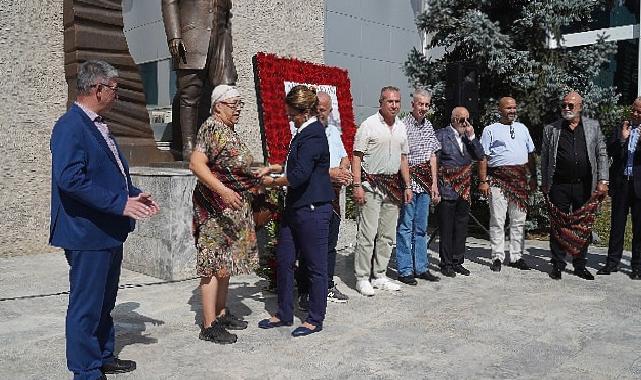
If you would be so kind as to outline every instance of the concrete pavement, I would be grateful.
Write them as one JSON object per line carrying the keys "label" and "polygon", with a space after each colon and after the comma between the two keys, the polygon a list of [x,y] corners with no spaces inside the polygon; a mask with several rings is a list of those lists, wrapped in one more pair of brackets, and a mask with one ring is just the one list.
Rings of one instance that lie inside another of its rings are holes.
{"label": "concrete pavement", "polygon": [[[307,337],[291,338],[291,327],[260,331],[256,324],[276,309],[276,295],[263,290],[267,282],[253,275],[233,278],[229,297],[231,310],[249,320],[250,328],[239,332],[238,344],[223,346],[197,340],[200,304],[196,279],[168,284],[124,269],[114,317],[117,324],[117,352],[123,358],[136,360],[139,368],[131,374],[113,375],[109,379],[284,379],[289,378],[330,379],[517,378],[588,379],[641,378],[641,281],[632,281],[622,272],[587,282],[565,272],[562,281],[553,281],[546,276],[549,269],[547,242],[528,241],[526,259],[535,269],[523,272],[505,266],[500,273],[490,272],[489,245],[485,240],[469,239],[467,255],[472,276],[443,279],[438,283],[421,282],[415,287],[404,286],[398,293],[379,293],[369,299],[354,292],[353,261],[348,243],[353,227],[346,225],[337,267],[340,288],[351,297],[347,305],[329,304],[324,331]],[[67,295],[60,295],[0,301],[0,379],[71,379],[65,364],[64,323]],[[59,293],[67,290],[67,266],[62,254],[45,254],[0,258],[0,298]],[[590,248],[589,264],[593,271],[604,261],[604,248]]]}

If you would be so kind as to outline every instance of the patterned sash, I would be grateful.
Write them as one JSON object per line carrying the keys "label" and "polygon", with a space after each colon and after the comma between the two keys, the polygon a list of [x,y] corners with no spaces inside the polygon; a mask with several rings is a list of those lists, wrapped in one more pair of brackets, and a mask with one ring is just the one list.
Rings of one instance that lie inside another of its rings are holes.
{"label": "patterned sash", "polygon": [[471,196],[470,198],[472,171],[472,164],[462,166],[456,167],[447,167],[441,166],[438,171],[439,179],[443,186],[451,187],[461,198],[470,203]]}
{"label": "patterned sash", "polygon": [[490,186],[498,187],[506,198],[517,205],[517,207],[523,211],[527,211],[528,192],[527,181],[527,164],[522,165],[509,165],[489,168]]}
{"label": "patterned sash", "polygon": [[399,205],[403,203],[404,197],[403,182],[400,173],[392,174],[368,174],[362,169],[365,178],[371,186],[381,190],[386,195],[395,203]]}
{"label": "patterned sash", "polygon": [[[200,226],[213,216],[221,214],[227,207],[218,193],[209,189],[206,185],[198,181],[192,196],[192,200],[194,209],[193,222],[195,226]],[[237,192],[246,197],[250,196],[250,194],[256,193],[261,180],[255,177],[251,174],[239,169],[230,170],[228,167],[223,170],[212,168],[211,171],[225,186]]]}
{"label": "patterned sash", "polygon": [[588,201],[579,209],[569,214],[561,211],[551,202],[547,196],[545,198],[549,215],[551,231],[551,237],[556,240],[563,251],[573,256],[579,256],[582,250],[586,248],[591,241],[592,228],[596,218],[596,213],[600,205],[607,195],[604,193],[594,193]]}
{"label": "patterned sash", "polygon": [[410,175],[413,180],[426,191],[429,192],[431,189],[433,181],[430,161],[415,165],[410,167]]}

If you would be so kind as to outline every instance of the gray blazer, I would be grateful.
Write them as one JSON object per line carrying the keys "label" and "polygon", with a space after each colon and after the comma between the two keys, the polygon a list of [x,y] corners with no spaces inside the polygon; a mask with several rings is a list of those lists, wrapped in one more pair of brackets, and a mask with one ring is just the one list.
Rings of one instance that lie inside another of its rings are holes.
{"label": "gray blazer", "polygon": [[[592,174],[592,191],[596,190],[597,181],[607,181],[609,177],[609,158],[607,152],[607,146],[598,121],[582,116],[582,120],[585,136],[588,156]],[[555,122],[544,127],[541,154],[542,188],[548,188],[552,185],[556,164],[556,157],[559,137],[562,126],[562,119]]]}

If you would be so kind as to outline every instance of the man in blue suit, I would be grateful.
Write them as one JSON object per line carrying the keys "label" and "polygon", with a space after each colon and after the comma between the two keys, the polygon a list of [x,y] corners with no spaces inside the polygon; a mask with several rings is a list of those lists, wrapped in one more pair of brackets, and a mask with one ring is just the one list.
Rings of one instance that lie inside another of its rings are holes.
{"label": "man in blue suit", "polygon": [[105,373],[129,372],[135,369],[135,362],[114,357],[115,334],[113,321],[110,314],[115,304],[122,258],[123,244],[129,232],[133,231],[136,220],[155,215],[160,209],[149,195],[134,187],[130,178],[127,163],[103,119],[100,115],[109,110],[118,98],[117,70],[103,61],[89,61],[80,65],[77,80],[77,100],[54,126],[50,144],[52,155],[52,184],[50,244],[63,248],[69,265],[70,294],[66,320],[66,343],[67,365],[76,380],[106,379]]}
{"label": "man in blue suit", "polygon": [[611,213],[611,231],[609,241],[608,256],[606,266],[597,271],[597,275],[608,275],[612,272],[617,272],[622,255],[625,231],[628,214],[632,215],[632,253],[630,278],[634,280],[641,280],[641,157],[638,153],[641,134],[641,96],[633,102],[630,120],[624,122],[622,126],[614,129],[607,146],[608,155],[612,158],[609,175],[611,183],[610,194],[612,202]]}

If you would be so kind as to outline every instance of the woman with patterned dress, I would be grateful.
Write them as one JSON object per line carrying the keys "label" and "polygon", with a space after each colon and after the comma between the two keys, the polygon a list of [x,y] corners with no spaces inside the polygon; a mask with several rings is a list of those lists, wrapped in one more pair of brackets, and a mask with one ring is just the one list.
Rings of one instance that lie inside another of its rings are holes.
{"label": "woman with patterned dress", "polygon": [[235,343],[238,337],[227,330],[244,330],[248,323],[231,314],[226,307],[226,301],[230,276],[248,274],[256,268],[258,261],[255,230],[251,204],[252,197],[260,184],[260,178],[253,175],[250,167],[253,161],[253,157],[234,129],[244,104],[237,89],[227,85],[219,85],[212,92],[212,114],[199,129],[195,148],[190,158],[190,168],[198,180],[193,196],[193,231],[197,252],[197,273],[201,278],[200,286],[203,311],[203,327],[199,335],[200,339],[222,344]]}

